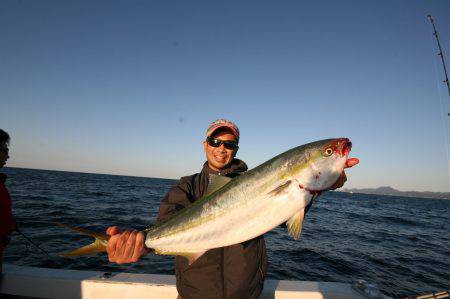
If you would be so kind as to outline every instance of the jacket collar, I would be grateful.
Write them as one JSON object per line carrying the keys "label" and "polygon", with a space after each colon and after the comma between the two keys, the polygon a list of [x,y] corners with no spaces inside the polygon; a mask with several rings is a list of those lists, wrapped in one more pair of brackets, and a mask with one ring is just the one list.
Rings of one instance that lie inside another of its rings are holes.
{"label": "jacket collar", "polygon": [[203,166],[202,172],[206,172],[208,174],[224,175],[226,176],[232,174],[237,174],[248,170],[248,168],[245,162],[239,159],[234,158],[232,161],[226,168],[220,171],[216,171],[211,169],[208,165],[208,162],[205,162]]}

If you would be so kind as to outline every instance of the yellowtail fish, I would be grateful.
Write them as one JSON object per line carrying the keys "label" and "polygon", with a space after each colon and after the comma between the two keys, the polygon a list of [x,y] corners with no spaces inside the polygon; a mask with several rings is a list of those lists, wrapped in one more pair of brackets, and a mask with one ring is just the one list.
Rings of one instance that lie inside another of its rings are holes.
{"label": "yellowtail fish", "polygon": [[[305,208],[319,193],[328,189],[338,180],[345,168],[359,163],[356,158],[348,158],[352,144],[348,138],[340,138],[317,141],[293,148],[232,179],[224,176],[212,176],[208,189],[205,195],[167,220],[150,227],[144,231],[146,235],[145,246],[157,254],[186,256],[191,264],[209,249],[227,246],[243,242],[261,235],[286,222],[289,234],[298,239],[301,232],[305,213]],[[105,251],[109,236],[92,233],[85,230],[74,228],[79,232],[90,235],[96,239],[94,243],[66,254],[72,256]],[[72,228],[63,224],[59,225]]]}

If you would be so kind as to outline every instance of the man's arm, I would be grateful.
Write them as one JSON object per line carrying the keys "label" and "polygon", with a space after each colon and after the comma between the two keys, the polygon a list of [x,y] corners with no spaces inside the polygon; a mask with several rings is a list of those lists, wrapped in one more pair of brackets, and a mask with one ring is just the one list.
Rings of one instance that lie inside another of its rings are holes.
{"label": "man's arm", "polygon": [[178,211],[186,207],[191,204],[189,193],[190,195],[189,188],[190,184],[189,183],[189,177],[182,177],[176,185],[172,187],[170,191],[164,197],[160,204],[159,211],[156,222],[158,223],[169,218]]}

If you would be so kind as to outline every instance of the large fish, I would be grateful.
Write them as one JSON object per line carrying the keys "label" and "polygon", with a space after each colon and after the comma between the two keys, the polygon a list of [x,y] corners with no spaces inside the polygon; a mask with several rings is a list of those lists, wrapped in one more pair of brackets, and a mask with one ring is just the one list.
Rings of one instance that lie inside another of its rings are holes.
{"label": "large fish", "polygon": [[[145,230],[146,236],[145,245],[157,254],[186,256],[191,264],[209,249],[240,243],[263,234],[286,221],[289,234],[297,240],[301,232],[306,207],[320,192],[328,189],[337,181],[345,168],[358,163],[356,158],[348,158],[352,143],[346,138],[323,140],[299,146],[277,156],[251,170],[232,179],[221,176],[213,176],[205,195],[186,208],[178,212],[171,218]],[[92,233],[81,229],[74,229],[97,238],[94,243],[66,254],[70,256],[105,251],[109,236]]]}

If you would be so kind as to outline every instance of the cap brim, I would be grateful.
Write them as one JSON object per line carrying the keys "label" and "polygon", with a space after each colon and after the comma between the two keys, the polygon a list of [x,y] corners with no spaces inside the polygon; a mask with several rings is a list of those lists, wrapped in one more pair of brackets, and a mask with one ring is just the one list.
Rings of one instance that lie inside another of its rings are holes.
{"label": "cap brim", "polygon": [[236,129],[230,126],[224,125],[219,125],[216,127],[214,127],[210,129],[207,135],[207,137],[209,137],[214,134],[217,130],[221,128],[225,128],[230,130],[232,131],[234,136],[238,139],[239,139],[239,134],[236,130]]}

